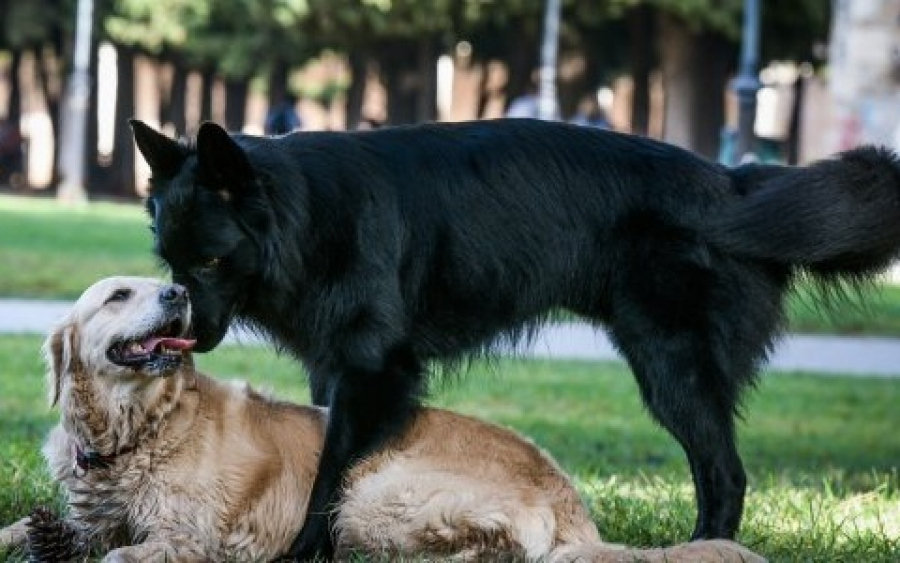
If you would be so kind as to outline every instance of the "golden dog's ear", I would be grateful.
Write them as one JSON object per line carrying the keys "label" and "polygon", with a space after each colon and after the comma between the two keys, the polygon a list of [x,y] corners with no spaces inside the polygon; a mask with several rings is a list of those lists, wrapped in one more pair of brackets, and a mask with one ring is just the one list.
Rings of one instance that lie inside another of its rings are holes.
{"label": "golden dog's ear", "polygon": [[54,406],[58,403],[60,395],[63,375],[73,368],[74,358],[73,354],[77,346],[77,333],[74,324],[64,324],[57,327],[46,340],[43,347],[44,358],[47,365],[47,373],[48,393],[50,405]]}

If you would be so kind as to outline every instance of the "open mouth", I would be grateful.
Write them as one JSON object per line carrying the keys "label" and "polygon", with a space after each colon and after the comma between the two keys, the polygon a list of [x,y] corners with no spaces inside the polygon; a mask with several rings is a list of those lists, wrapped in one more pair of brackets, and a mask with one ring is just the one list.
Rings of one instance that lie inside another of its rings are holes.
{"label": "open mouth", "polygon": [[107,358],[116,365],[137,369],[154,368],[160,370],[171,369],[179,366],[182,359],[182,353],[191,350],[194,346],[197,340],[182,337],[185,329],[181,318],[176,318],[158,329],[145,336],[131,340],[118,342],[108,349]]}

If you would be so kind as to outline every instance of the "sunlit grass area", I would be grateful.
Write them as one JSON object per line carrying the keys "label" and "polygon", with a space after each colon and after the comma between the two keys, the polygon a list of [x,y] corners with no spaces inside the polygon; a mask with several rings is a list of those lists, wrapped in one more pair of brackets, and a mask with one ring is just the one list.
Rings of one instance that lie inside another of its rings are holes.
{"label": "sunlit grass area", "polygon": [[75,298],[89,285],[99,278],[118,274],[160,276],[165,274],[152,255],[152,238],[148,227],[149,222],[140,206],[135,204],[94,203],[88,206],[65,206],[46,199],[0,196],[0,262],[3,272],[0,276],[0,296],[60,298]]}
{"label": "sunlit grass area", "polygon": [[[739,432],[739,445],[751,480],[740,540],[775,561],[895,562],[900,559],[900,413],[900,380],[766,373],[758,389],[749,394]],[[507,425],[527,434],[556,457],[575,478],[605,540],[640,545],[663,545],[685,540],[690,532],[694,519],[693,492],[684,456],[674,441],[651,421],[642,406],[632,376],[619,364],[522,360],[475,363],[465,375],[433,385],[431,402]],[[26,513],[37,503],[55,503],[57,498],[44,472],[38,451],[44,435],[58,414],[47,406],[38,336],[3,336],[0,340],[0,523],[6,524]],[[262,348],[229,346],[197,358],[201,369],[219,377],[242,379],[292,400],[307,401],[306,379],[296,363]]]}

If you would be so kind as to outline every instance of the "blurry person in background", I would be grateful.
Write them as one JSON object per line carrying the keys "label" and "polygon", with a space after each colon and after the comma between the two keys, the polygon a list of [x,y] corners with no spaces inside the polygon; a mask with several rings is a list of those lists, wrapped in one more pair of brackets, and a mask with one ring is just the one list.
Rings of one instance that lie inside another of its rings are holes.
{"label": "blurry person in background", "polygon": [[298,130],[302,128],[302,121],[296,109],[297,97],[293,94],[287,93],[282,101],[272,107],[266,116],[265,127],[265,135],[283,135]]}
{"label": "blurry person in background", "polygon": [[524,93],[511,101],[506,111],[505,116],[511,118],[539,118],[538,91],[537,83],[532,83]]}
{"label": "blurry person in background", "polygon": [[612,129],[612,125],[608,118],[607,114],[600,105],[596,94],[593,93],[584,95],[578,105],[577,110],[569,122],[577,125],[595,127],[607,129]]}
{"label": "blurry person in background", "polygon": [[384,122],[376,118],[367,116],[363,116],[359,121],[356,127],[356,130],[372,130],[377,129],[384,126]]}

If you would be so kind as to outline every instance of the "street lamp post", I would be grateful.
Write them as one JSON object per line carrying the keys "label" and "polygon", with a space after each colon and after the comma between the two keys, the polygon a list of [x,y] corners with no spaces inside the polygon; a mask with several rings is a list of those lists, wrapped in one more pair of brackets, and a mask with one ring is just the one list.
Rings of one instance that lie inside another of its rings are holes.
{"label": "street lamp post", "polygon": [[89,71],[90,60],[93,10],[93,0],[78,0],[73,65],[67,87],[62,135],[60,141],[60,154],[59,161],[62,180],[59,187],[58,196],[60,200],[72,203],[81,203],[88,200],[84,184],[85,176],[85,157],[86,125],[91,88]]}
{"label": "street lamp post", "polygon": [[736,163],[744,160],[755,153],[755,146],[754,125],[756,113],[756,99],[760,84],[757,74],[759,45],[760,9],[758,0],[744,0],[744,15],[739,73],[734,81],[733,86],[738,98],[739,111],[738,118],[738,135],[735,156]]}
{"label": "street lamp post", "polygon": [[546,0],[541,55],[541,63],[539,81],[538,110],[538,118],[546,120],[556,119],[559,115],[556,91],[556,74],[560,12],[560,0]]}

